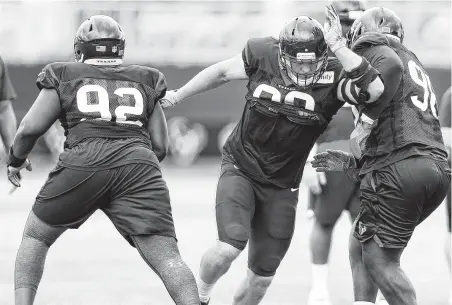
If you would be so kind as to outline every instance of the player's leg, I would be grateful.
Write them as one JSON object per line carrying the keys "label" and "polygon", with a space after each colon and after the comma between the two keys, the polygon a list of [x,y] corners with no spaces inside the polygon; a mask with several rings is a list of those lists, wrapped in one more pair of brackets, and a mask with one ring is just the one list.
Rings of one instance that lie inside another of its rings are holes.
{"label": "player's leg", "polygon": [[210,293],[214,285],[218,280],[222,276],[228,271],[232,263],[246,246],[250,232],[250,223],[254,213],[254,206],[255,198],[253,184],[236,169],[232,163],[223,162],[221,173],[217,187],[216,200],[216,220],[219,240],[203,254],[199,270],[198,287],[201,301],[207,304],[210,297]]}
{"label": "player's leg", "polygon": [[377,285],[373,280],[367,269],[364,265],[362,251],[362,246],[358,239],[354,235],[353,229],[351,232],[349,242],[349,256],[352,274],[353,283],[354,291],[354,298],[355,302],[367,302],[373,304],[375,301],[378,289]]}
{"label": "player's leg", "polygon": [[447,213],[448,235],[447,233],[445,244],[445,249],[447,264],[448,262],[449,271],[451,271],[451,237],[452,239],[451,232],[451,211],[452,207],[451,198],[451,189],[449,186],[449,190],[445,200],[445,202]]}
{"label": "player's leg", "polygon": [[385,297],[389,304],[416,304],[416,296],[414,288],[410,281],[400,266],[400,257],[410,238],[416,226],[437,208],[446,195],[450,181],[450,170],[447,165],[425,158],[413,157],[401,161],[376,171],[370,180],[374,193],[362,191],[362,206],[365,212],[360,214],[355,229],[355,236],[361,241],[363,249],[363,259],[365,266]]}
{"label": "player's leg", "polygon": [[15,270],[15,289],[16,305],[23,304],[32,304],[35,295],[44,270],[46,255],[49,248],[62,233],[68,228],[78,228],[97,208],[98,202],[102,200],[103,188],[103,176],[96,172],[81,172],[57,166],[50,174],[45,184],[40,191],[26,223],[22,240],[16,259]]}
{"label": "player's leg", "polygon": [[256,199],[255,214],[251,226],[251,233],[249,244],[248,266],[249,270],[246,277],[240,285],[234,296],[233,305],[256,305],[260,303],[272,281],[274,276],[290,245],[295,226],[296,209],[298,201],[298,190],[292,193],[291,189],[279,189],[275,187],[267,186],[256,184]]}
{"label": "player's leg", "polygon": [[171,297],[177,305],[199,305],[198,293],[194,276],[181,257],[177,245],[168,189],[159,169],[154,166],[146,164],[131,164],[114,169],[115,175],[111,177],[114,181],[111,191],[111,203],[101,208],[125,239],[138,250],[141,256],[146,262],[160,277]]}
{"label": "player's leg", "polygon": [[[445,248],[446,260],[448,264],[449,269],[449,273],[450,275],[452,270],[451,265],[451,251],[452,243],[451,245],[452,240],[451,227],[452,222],[451,221],[451,211],[452,207],[451,194],[451,189],[449,186],[449,190],[448,193],[446,197],[445,203],[447,211],[448,232],[446,236],[445,244]],[[451,291],[449,299],[449,304],[451,304],[452,305],[452,288]]]}
{"label": "player's leg", "polygon": [[345,174],[341,172],[326,172],[327,184],[322,187],[322,194],[311,196],[311,200],[315,200],[314,207],[314,217],[312,229],[310,237],[310,245],[312,265],[312,285],[308,300],[308,304],[329,304],[328,283],[328,262],[331,245],[331,240],[334,227],[343,210],[346,208],[356,192],[357,187],[356,183]]}
{"label": "player's leg", "polygon": [[181,257],[179,251],[175,237],[154,235],[137,235],[132,237],[134,244],[142,257],[160,278],[164,284],[168,292],[176,305],[199,305],[200,303],[195,279],[191,271]]}
{"label": "player's leg", "polygon": [[33,304],[37,290],[43,274],[47,253],[50,247],[56,240],[67,228],[61,227],[54,227],[48,225],[42,221],[31,211],[25,225],[21,243],[18,250],[15,263],[15,305],[29,305]]}

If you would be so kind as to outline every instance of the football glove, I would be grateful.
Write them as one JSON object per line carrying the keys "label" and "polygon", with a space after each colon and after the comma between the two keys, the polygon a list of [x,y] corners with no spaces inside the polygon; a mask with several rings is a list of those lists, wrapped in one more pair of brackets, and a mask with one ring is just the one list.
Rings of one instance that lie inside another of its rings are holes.
{"label": "football glove", "polygon": [[326,152],[322,152],[315,155],[313,161],[311,162],[313,167],[315,168],[317,172],[336,171],[342,171],[346,172],[357,168],[357,163],[355,158],[353,154],[338,150],[327,150]]}
{"label": "football glove", "polygon": [[343,36],[342,32],[342,28],[339,17],[337,13],[332,5],[327,5],[325,8],[326,20],[324,24],[324,37],[325,41],[333,53],[334,53],[341,48],[346,46],[346,40]]}
{"label": "football glove", "polygon": [[161,104],[162,108],[171,108],[175,106],[177,104],[181,102],[181,100],[177,92],[177,90],[169,90],[171,91],[167,91],[164,97],[159,100],[160,104]]}

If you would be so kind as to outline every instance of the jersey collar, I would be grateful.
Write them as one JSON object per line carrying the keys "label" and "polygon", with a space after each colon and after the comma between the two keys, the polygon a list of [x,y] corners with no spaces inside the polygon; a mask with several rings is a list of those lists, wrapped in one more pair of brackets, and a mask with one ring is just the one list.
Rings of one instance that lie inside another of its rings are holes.
{"label": "jersey collar", "polygon": [[118,58],[92,58],[85,60],[84,63],[87,64],[99,66],[114,66],[121,65],[123,62],[123,60]]}

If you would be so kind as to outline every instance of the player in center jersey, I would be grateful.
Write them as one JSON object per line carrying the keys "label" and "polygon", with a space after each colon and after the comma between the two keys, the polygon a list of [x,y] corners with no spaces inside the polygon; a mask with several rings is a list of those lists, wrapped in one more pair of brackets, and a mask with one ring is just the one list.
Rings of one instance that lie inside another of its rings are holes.
{"label": "player in center jersey", "polygon": [[[38,139],[59,119],[65,130],[66,139],[64,152],[60,154],[59,161],[37,196],[36,201],[26,223],[21,244],[16,258],[15,273],[15,305],[32,305],[43,273],[46,255],[50,246],[69,228],[78,228],[98,209],[102,210],[110,219],[123,237],[138,250],[143,259],[159,276],[176,304],[185,305],[200,305],[195,278],[179,254],[173,222],[168,189],[160,171],[159,163],[166,155],[168,139],[165,117],[158,101],[165,93],[167,86],[163,74],[156,69],[135,65],[121,65],[125,47],[125,36],[119,24],[110,17],[98,15],[85,20],[78,29],[74,44],[76,62],[61,62],[47,65],[39,75],[37,81],[40,93],[33,105],[22,121],[11,148],[8,163],[8,178],[16,186],[20,186],[20,170],[24,168],[31,170],[30,163],[27,157]],[[76,257],[78,252],[75,248],[72,256]]]}
{"label": "player in center jersey", "polygon": [[[255,305],[261,301],[289,247],[294,230],[299,186],[306,160],[312,147],[331,119],[343,103],[338,100],[338,92],[342,92],[337,84],[341,76],[342,67],[347,71],[345,75],[355,80],[354,86],[342,89],[358,99],[356,86],[363,89],[359,97],[369,101],[375,100],[384,88],[377,71],[366,60],[347,49],[343,40],[339,19],[332,8],[328,7],[325,34],[319,22],[309,17],[302,16],[292,19],[282,29],[278,39],[271,37],[249,39],[241,54],[211,66],[203,70],[179,90],[167,92],[161,104],[168,107],[196,94],[212,89],[233,80],[248,80],[246,101],[241,119],[224,145],[223,159],[216,197],[216,217],[219,241],[204,254],[201,262],[198,286],[202,305],[209,302],[211,289],[249,242],[247,275],[234,295],[232,305]],[[328,45],[340,61],[336,59],[328,60]]]}

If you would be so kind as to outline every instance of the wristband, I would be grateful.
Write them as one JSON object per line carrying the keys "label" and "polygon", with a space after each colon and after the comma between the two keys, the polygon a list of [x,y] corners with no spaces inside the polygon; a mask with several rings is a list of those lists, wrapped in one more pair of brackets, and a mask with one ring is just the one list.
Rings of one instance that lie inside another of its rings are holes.
{"label": "wristband", "polygon": [[17,168],[23,165],[25,162],[27,158],[21,159],[14,156],[12,147],[11,146],[10,150],[7,163],[8,166],[16,167]]}

